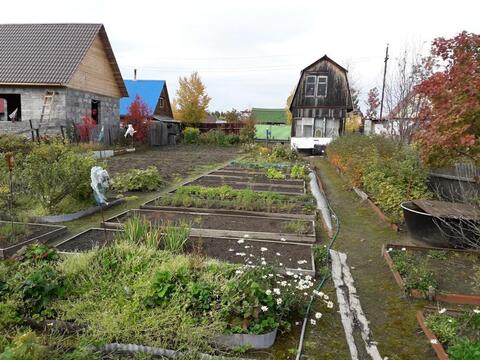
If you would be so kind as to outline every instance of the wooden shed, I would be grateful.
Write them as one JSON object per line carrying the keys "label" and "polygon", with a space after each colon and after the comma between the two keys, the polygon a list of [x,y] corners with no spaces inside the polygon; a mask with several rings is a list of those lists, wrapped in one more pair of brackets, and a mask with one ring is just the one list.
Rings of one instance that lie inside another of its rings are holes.
{"label": "wooden shed", "polygon": [[345,122],[347,113],[353,110],[351,95],[347,75],[348,71],[326,55],[319,59],[302,70],[290,107],[293,118],[291,133],[291,145],[298,149],[319,149],[323,151],[324,147],[334,138],[343,133],[345,129]]}

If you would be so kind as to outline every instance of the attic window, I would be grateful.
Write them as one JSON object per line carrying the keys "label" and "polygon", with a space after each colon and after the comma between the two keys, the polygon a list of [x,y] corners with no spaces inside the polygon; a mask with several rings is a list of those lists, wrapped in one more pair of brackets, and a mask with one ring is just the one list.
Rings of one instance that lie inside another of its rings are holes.
{"label": "attic window", "polygon": [[162,108],[164,107],[164,101],[163,97],[160,97],[159,100],[159,107]]}
{"label": "attic window", "polygon": [[318,76],[317,85],[317,91],[316,96],[319,97],[323,97],[327,95],[327,81],[328,77],[326,76]]}
{"label": "attic window", "polygon": [[314,97],[315,95],[315,88],[316,76],[306,76],[305,87],[305,96],[308,97]]}

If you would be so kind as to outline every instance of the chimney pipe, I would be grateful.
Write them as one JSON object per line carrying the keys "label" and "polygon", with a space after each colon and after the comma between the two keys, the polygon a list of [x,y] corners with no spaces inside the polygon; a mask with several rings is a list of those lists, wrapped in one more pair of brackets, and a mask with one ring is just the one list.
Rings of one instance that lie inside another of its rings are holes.
{"label": "chimney pipe", "polygon": [[137,69],[134,69],[134,80],[137,80]]}

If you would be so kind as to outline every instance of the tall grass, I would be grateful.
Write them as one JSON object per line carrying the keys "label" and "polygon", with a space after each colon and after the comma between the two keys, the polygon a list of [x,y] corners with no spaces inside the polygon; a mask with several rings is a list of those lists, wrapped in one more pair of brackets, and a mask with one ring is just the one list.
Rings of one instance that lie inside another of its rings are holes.
{"label": "tall grass", "polygon": [[170,222],[166,222],[162,227],[162,244],[165,250],[169,251],[173,253],[181,253],[184,249],[190,235],[191,227],[188,223],[183,222],[175,223]]}

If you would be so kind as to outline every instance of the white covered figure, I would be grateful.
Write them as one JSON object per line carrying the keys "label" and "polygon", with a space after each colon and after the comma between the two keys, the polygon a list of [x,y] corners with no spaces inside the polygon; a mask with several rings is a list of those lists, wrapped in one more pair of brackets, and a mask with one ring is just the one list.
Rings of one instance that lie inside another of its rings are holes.
{"label": "white covered figure", "polygon": [[125,139],[128,135],[129,136],[133,137],[134,133],[136,133],[136,129],[135,131],[132,124],[128,124],[127,129],[124,136],[125,136]]}
{"label": "white covered figure", "polygon": [[106,193],[110,185],[108,172],[103,168],[98,166],[94,166],[91,170],[91,187],[92,187],[95,199],[98,205],[102,205],[103,204],[107,205]]}

